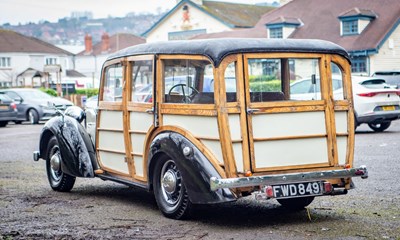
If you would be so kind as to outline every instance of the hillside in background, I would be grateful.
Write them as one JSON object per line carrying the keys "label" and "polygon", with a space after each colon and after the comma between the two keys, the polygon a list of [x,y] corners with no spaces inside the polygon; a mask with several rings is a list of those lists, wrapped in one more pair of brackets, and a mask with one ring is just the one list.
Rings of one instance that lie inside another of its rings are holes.
{"label": "hillside in background", "polygon": [[92,35],[94,43],[101,41],[101,35],[106,31],[110,36],[116,33],[129,33],[139,36],[148,29],[167,12],[162,13],[158,14],[145,13],[141,14],[130,13],[123,17],[116,18],[112,17],[100,19],[91,19],[87,17],[71,18],[63,18],[58,20],[58,22],[50,22],[46,21],[38,23],[30,23],[22,25],[14,25],[6,24],[0,25],[0,28],[12,30],[28,36],[35,37],[55,45],[83,45],[85,33]]}

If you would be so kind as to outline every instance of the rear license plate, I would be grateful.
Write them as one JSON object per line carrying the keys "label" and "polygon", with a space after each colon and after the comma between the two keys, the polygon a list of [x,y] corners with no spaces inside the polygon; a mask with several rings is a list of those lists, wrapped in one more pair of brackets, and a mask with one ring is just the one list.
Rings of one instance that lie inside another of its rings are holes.
{"label": "rear license plate", "polygon": [[302,183],[284,184],[280,185],[276,185],[272,186],[273,193],[275,198],[286,198],[304,196],[311,196],[322,195],[323,193],[323,182],[304,182]]}
{"label": "rear license plate", "polygon": [[395,106],[382,106],[383,111],[394,111],[395,110]]}
{"label": "rear license plate", "polygon": [[4,105],[0,105],[0,109],[4,110],[8,110],[9,107]]}

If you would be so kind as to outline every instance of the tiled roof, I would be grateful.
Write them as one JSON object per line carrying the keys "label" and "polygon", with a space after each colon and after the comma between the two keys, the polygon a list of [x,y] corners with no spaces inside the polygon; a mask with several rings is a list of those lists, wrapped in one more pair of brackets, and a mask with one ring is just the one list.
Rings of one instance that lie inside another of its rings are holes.
{"label": "tiled roof", "polygon": [[347,17],[360,16],[364,16],[368,17],[375,18],[376,16],[375,12],[371,10],[361,9],[360,9],[356,7],[350,10],[345,12],[345,13],[340,15],[339,17]]}
{"label": "tiled roof", "polygon": [[275,9],[275,7],[265,6],[259,5],[241,4],[225,2],[209,1],[202,0],[203,5],[198,5],[189,0],[183,0],[178,4],[166,14],[148,30],[141,35],[146,36],[152,31],[179,8],[185,4],[188,4],[204,12],[212,17],[217,19],[223,23],[231,28],[250,28],[254,26],[263,14],[264,14]]}
{"label": "tiled roof", "polygon": [[107,52],[103,52],[102,49],[102,42],[93,45],[92,52],[88,54],[83,51],[77,54],[77,55],[82,56],[87,55],[95,55],[108,54],[113,53],[124,48],[139,44],[145,43],[147,41],[143,38],[139,37],[132,34],[123,33],[119,33],[114,35],[110,36],[109,43],[109,49]]}
{"label": "tiled roof", "polygon": [[26,36],[16,32],[8,30],[0,29],[0,52],[9,52],[40,53],[55,54],[72,55],[72,53],[57,47],[53,45],[43,41],[36,38]]}
{"label": "tiled roof", "polygon": [[[280,17],[301,19],[303,24],[294,31],[289,38],[306,39],[318,39],[327,40],[338,44],[349,51],[360,51],[378,49],[384,41],[390,34],[400,23],[400,0],[338,0],[334,1],[320,0],[293,0],[287,4],[263,15],[254,28],[245,30],[241,30],[202,35],[195,38],[237,37],[268,37],[266,24],[274,22]],[[376,17],[370,23],[360,35],[341,36],[340,29],[340,21],[339,17],[347,14],[354,14],[357,8],[362,13],[374,13]]]}
{"label": "tiled roof", "polygon": [[202,8],[210,14],[220,19],[224,22],[234,26],[238,28],[249,28],[254,26],[258,21],[262,15],[276,8],[273,7],[256,5],[242,4],[233,3],[225,2],[203,1],[203,6],[198,6]]}
{"label": "tiled roof", "polygon": [[267,25],[278,24],[286,24],[301,25],[302,23],[300,19],[296,18],[292,18],[280,16],[281,17],[279,17],[272,21],[268,23],[267,24]]}

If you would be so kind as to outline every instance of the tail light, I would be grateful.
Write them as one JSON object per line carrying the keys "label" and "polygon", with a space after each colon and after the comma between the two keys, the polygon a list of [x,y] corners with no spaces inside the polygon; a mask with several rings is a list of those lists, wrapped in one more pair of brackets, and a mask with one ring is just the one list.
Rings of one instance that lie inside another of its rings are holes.
{"label": "tail light", "polygon": [[11,103],[10,106],[10,108],[14,110],[15,111],[17,111],[17,107],[15,103]]}
{"label": "tail light", "polygon": [[372,93],[361,93],[357,94],[358,96],[365,97],[372,97],[378,94],[379,93],[374,92]]}
{"label": "tail light", "polygon": [[389,93],[387,94],[393,93],[398,95],[399,96],[400,96],[400,92],[398,89],[397,91],[395,90],[393,91],[383,91],[375,92],[363,93],[359,93],[356,95],[363,97],[372,97],[379,94],[384,94]]}

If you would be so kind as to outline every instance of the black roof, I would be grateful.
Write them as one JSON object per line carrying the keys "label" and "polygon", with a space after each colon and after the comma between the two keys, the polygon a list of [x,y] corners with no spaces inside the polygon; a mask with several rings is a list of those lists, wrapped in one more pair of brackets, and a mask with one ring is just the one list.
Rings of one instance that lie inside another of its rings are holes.
{"label": "black roof", "polygon": [[219,65],[223,58],[231,54],[241,53],[284,52],[311,53],[328,53],[341,55],[349,60],[349,56],[345,49],[333,43],[327,41],[311,39],[281,39],[239,38],[220,38],[218,39],[184,40],[180,41],[172,41],[156,42],[141,44],[126,48],[117,52],[109,57],[108,60],[120,57],[149,54],[163,54],[172,55],[183,54],[202,55],[207,57],[212,61],[215,66]]}

